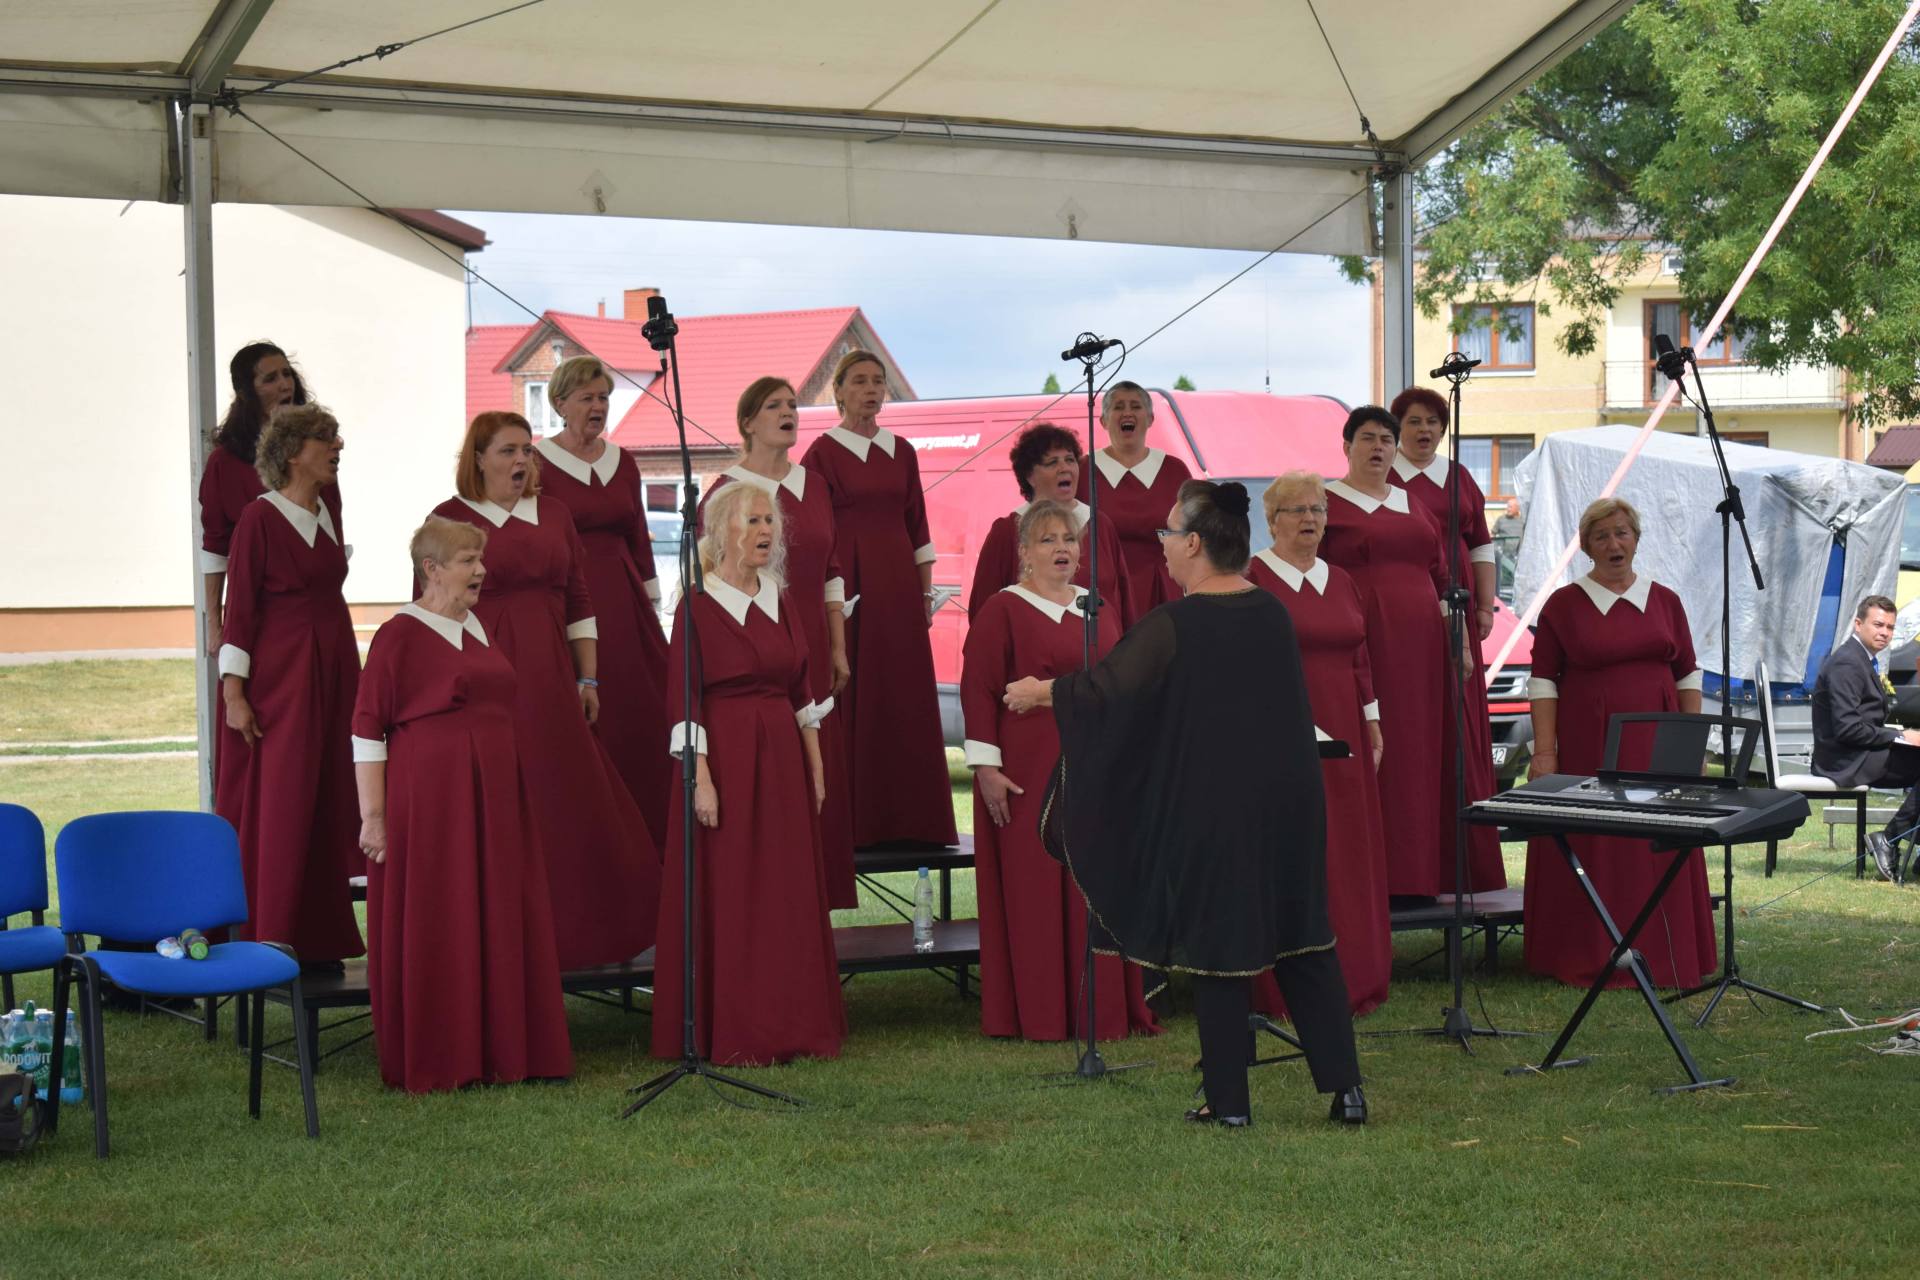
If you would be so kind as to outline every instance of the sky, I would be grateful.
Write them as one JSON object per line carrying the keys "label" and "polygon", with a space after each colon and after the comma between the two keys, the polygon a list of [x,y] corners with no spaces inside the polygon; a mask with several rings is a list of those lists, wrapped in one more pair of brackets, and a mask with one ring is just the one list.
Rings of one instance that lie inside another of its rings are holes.
{"label": "sky", "polygon": [[[659,287],[677,316],[858,305],[922,398],[1038,392],[1050,372],[1067,385],[1078,372],[1057,358],[1083,330],[1136,343],[1258,257],[1257,253],[939,234],[468,211],[449,213],[484,230],[493,243],[470,259],[475,269],[530,308],[592,313],[600,299],[618,316],[624,288]],[[1370,375],[1370,304],[1366,289],[1344,282],[1328,257],[1278,254],[1131,355],[1125,377],[1166,388],[1184,373],[1201,389],[1333,395],[1351,404],[1366,400]],[[483,283],[472,287],[473,321],[481,324],[525,321],[526,311]]]}

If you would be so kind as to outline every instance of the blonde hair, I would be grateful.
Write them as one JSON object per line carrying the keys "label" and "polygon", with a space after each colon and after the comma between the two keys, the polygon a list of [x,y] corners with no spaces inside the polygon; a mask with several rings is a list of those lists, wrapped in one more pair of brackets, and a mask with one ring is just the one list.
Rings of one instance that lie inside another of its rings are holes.
{"label": "blonde hair", "polygon": [[1323,501],[1325,496],[1324,478],[1316,473],[1304,470],[1295,470],[1277,476],[1263,492],[1263,508],[1266,522],[1270,526],[1279,507],[1286,497],[1300,490],[1319,492]]}
{"label": "blonde hair", "polygon": [[701,516],[703,528],[697,548],[703,573],[712,573],[721,561],[736,530],[742,527],[755,499],[765,501],[772,514],[773,545],[767,570],[784,586],[786,553],[784,538],[784,522],[777,498],[751,482],[735,480],[711,492]]}
{"label": "blonde hair", "polygon": [[[488,411],[475,416],[467,428],[456,467],[456,492],[461,497],[477,502],[487,500],[479,459],[502,429],[517,428],[527,432],[531,441],[533,434],[531,425],[521,414],[507,411]],[[532,457],[522,497],[538,496],[540,472],[537,452]]]}
{"label": "blonde hair", "polygon": [[412,536],[409,545],[409,557],[416,574],[424,581],[424,563],[429,562],[445,567],[459,553],[468,550],[484,551],[488,531],[473,524],[430,515]]}
{"label": "blonde hair", "polygon": [[1641,518],[1636,508],[1623,499],[1610,497],[1596,500],[1583,510],[1578,524],[1579,542],[1581,549],[1585,549],[1590,531],[1594,525],[1617,514],[1624,515],[1636,539],[1641,535]]}
{"label": "blonde hair", "polygon": [[338,437],[338,424],[333,415],[320,405],[310,403],[301,405],[284,405],[277,409],[261,432],[255,448],[255,467],[257,474],[268,491],[276,491],[288,484],[291,464],[308,440],[332,441]]}
{"label": "blonde hair", "polygon": [[1041,499],[1030,503],[1020,517],[1017,528],[1017,539],[1019,555],[1019,572],[1023,578],[1031,575],[1032,567],[1028,562],[1026,554],[1028,548],[1051,524],[1058,523],[1078,542],[1082,532],[1072,512],[1065,504],[1049,499]]}
{"label": "blonde hair", "polygon": [[844,412],[844,404],[839,393],[845,379],[852,368],[863,363],[874,363],[880,367],[884,378],[886,366],[879,356],[868,350],[856,348],[841,356],[836,364],[832,378],[832,385],[834,389],[834,400],[836,408]]}
{"label": "blonde hair", "polygon": [[611,373],[600,359],[590,355],[581,355],[564,360],[550,374],[547,389],[548,400],[556,410],[565,399],[590,382],[601,379],[608,381],[610,393],[615,381]]}

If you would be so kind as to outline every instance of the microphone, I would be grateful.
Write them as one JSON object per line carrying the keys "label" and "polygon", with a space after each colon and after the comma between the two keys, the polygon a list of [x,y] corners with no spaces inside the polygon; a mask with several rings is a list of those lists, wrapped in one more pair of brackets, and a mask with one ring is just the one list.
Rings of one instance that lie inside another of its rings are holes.
{"label": "microphone", "polygon": [[1434,379],[1440,379],[1454,377],[1465,377],[1470,370],[1482,363],[1481,359],[1468,357],[1456,350],[1445,357],[1441,366],[1431,371],[1428,376]]}
{"label": "microphone", "polygon": [[1687,362],[1694,356],[1691,347],[1676,350],[1671,339],[1666,333],[1654,334],[1653,342],[1658,370],[1670,381],[1683,382]]}
{"label": "microphone", "polygon": [[1085,360],[1096,356],[1111,348],[1122,344],[1120,339],[1103,339],[1091,334],[1085,334],[1071,349],[1062,352],[1060,357],[1062,361]]}
{"label": "microphone", "polygon": [[648,319],[642,326],[641,334],[654,350],[663,352],[671,348],[678,331],[677,323],[669,311],[663,295],[655,294],[648,297],[647,304]]}

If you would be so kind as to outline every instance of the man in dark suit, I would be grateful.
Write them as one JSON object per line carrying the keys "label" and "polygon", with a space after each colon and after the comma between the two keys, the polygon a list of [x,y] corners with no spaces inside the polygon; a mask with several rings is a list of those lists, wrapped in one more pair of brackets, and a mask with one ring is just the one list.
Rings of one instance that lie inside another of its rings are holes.
{"label": "man in dark suit", "polygon": [[1867,844],[1882,878],[1894,879],[1897,842],[1920,822],[1920,731],[1898,729],[1886,724],[1888,700],[1875,660],[1891,641],[1896,616],[1894,601],[1876,594],[1861,601],[1855,613],[1852,636],[1825,659],[1811,699],[1815,743],[1812,758],[1813,772],[1847,788],[1862,785],[1907,790],[1902,804],[1885,831],[1868,835]]}

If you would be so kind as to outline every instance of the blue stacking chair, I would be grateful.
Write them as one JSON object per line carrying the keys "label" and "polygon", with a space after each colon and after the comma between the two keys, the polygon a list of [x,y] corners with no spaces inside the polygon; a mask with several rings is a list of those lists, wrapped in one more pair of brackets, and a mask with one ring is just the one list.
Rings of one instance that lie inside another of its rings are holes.
{"label": "blue stacking chair", "polygon": [[[59,929],[44,924],[45,913],[49,905],[44,827],[35,814],[22,806],[0,803],[0,998],[4,998],[3,1010],[15,1007],[14,974],[55,969],[66,954],[66,942]],[[11,916],[30,911],[32,923],[29,927],[13,928],[8,924]]]}
{"label": "blue stacking chair", "polygon": [[[299,962],[290,949],[275,943],[231,942],[214,945],[205,960],[172,960],[151,951],[85,951],[85,933],[150,944],[190,927],[206,931],[246,921],[248,915],[237,838],[224,818],[196,812],[153,811],[104,814],[75,819],[62,830],[56,842],[56,870],[69,952],[56,972],[54,999],[56,1032],[51,1089],[57,1092],[70,981],[80,981],[88,1081],[94,1110],[96,1155],[108,1155],[108,1096],[101,1007],[104,983],[144,997],[203,998],[221,996],[251,997],[249,1114],[258,1119],[262,1084],[264,991],[289,987],[294,1010],[303,1009]],[[318,1138],[313,1046],[305,1018],[295,1017],[295,1038],[308,1137]],[[49,1130],[58,1124],[54,1107]]]}

